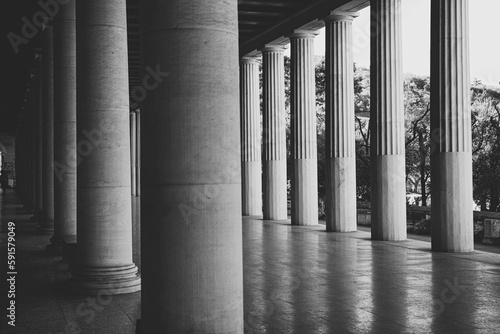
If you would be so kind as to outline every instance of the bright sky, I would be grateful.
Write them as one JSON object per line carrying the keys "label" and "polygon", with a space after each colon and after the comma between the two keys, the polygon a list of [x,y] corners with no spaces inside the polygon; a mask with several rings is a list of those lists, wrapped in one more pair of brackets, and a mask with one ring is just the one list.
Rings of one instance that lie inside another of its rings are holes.
{"label": "bright sky", "polygon": [[[471,66],[471,78],[480,79],[484,84],[500,86],[500,44],[499,40],[500,30],[498,29],[500,8],[500,0],[469,0],[470,12],[470,44]],[[430,71],[430,0],[402,0],[403,10],[403,60],[404,72],[422,75],[429,75]],[[370,67],[370,49],[369,32],[370,12],[368,7],[360,12],[360,17],[354,20],[353,31],[354,61],[361,66]],[[324,56],[325,48],[324,43],[325,37],[323,28],[315,40],[315,54]]]}

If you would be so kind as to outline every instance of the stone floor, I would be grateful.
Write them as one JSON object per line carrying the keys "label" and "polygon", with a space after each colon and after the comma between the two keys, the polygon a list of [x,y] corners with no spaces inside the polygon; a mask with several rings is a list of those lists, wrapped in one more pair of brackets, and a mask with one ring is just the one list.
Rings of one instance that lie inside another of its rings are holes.
{"label": "stone floor", "polygon": [[[367,231],[346,234],[326,233],[323,226],[309,227],[291,227],[288,222],[273,222],[250,218],[244,218],[244,243],[245,333],[491,333],[500,333],[500,255],[479,251],[469,254],[451,254],[431,253],[429,242],[417,240],[402,242],[372,242]],[[17,269],[16,294],[17,316],[15,329],[6,325],[6,314],[1,315],[1,333],[57,334],[80,333],[127,334],[135,332],[135,320],[140,317],[140,293],[96,299],[67,295],[61,291],[62,282],[70,276],[65,263],[58,257],[47,254],[44,249],[50,238],[34,234],[35,227],[12,192],[6,196],[0,195],[1,230],[5,231],[7,221],[16,221]],[[6,313],[6,279],[0,281],[1,312]],[[6,264],[6,233],[0,233],[0,260]],[[138,229],[136,224],[135,233],[136,239],[134,257],[138,256]]]}

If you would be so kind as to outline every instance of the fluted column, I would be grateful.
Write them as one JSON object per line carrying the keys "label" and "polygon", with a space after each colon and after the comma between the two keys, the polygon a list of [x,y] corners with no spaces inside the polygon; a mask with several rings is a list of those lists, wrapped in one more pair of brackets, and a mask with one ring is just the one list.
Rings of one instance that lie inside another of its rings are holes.
{"label": "fluted column", "polygon": [[131,196],[137,196],[137,161],[136,163],[137,157],[137,131],[136,114],[133,110],[130,113],[130,150],[131,182]]}
{"label": "fluted column", "polygon": [[287,192],[286,139],[285,104],[284,75],[284,48],[281,46],[274,46],[270,45],[262,49],[263,69],[263,152],[263,217],[267,220],[282,220],[287,219]]}
{"label": "fluted column", "polygon": [[76,179],[77,157],[76,132],[76,27],[75,0],[72,0],[60,8],[59,12],[54,19],[54,199],[55,203],[54,210],[54,236],[51,240],[52,245],[48,250],[61,251],[63,238],[76,236],[76,196],[77,188]]}
{"label": "fluted column", "polygon": [[152,67],[163,80],[141,105],[142,121],[142,186],[141,201],[142,275],[143,279],[142,302],[142,333],[243,333],[243,295],[241,175],[240,114],[239,106],[238,27],[237,0],[216,1],[194,0],[174,0],[168,1],[142,0],[141,5],[142,68]]}
{"label": "fluted column", "polygon": [[255,59],[251,58],[243,58],[240,62],[240,101],[241,123],[242,170],[242,208],[244,216],[258,216],[262,215],[262,174],[261,151],[261,133],[259,87],[259,65]]}
{"label": "fluted column", "polygon": [[310,31],[297,31],[290,36],[291,44],[291,148],[292,167],[291,188],[292,197],[291,206],[292,214],[291,221],[293,225],[314,225],[318,223],[318,197],[317,174],[317,142],[315,92],[314,37],[318,34]]}
{"label": "fluted column", "polygon": [[128,293],[140,290],[140,281],[137,268],[132,261],[132,221],[131,217],[129,103],[126,4],[126,0],[88,1],[76,1],[77,36],[77,150],[81,158],[77,168],[77,257],[72,279],[67,286],[71,292],[86,294],[94,294],[104,291],[110,294]]}
{"label": "fluted column", "polygon": [[472,160],[471,145],[470,78],[468,18],[469,14],[468,0],[432,0],[431,5],[431,123],[431,187],[432,203],[431,207],[432,235],[432,250],[447,252],[469,252],[474,250],[473,234]]}
{"label": "fluted column", "polygon": [[352,20],[360,14],[353,12],[334,12],[325,19],[326,34],[326,141],[326,231],[341,232],[357,231],[356,182],[355,130],[354,119],[354,85],[352,35]]}
{"label": "fluted column", "polygon": [[52,235],[54,231],[54,88],[53,55],[53,29],[50,25],[44,27],[42,38],[43,38],[43,85],[42,90],[43,96],[42,119],[42,193],[43,199],[41,220],[37,229],[38,233],[48,234]]}
{"label": "fluted column", "polygon": [[371,220],[372,240],[405,240],[407,235],[406,228],[405,141],[402,62],[401,0],[376,0],[371,2],[372,35],[371,40],[371,113],[370,117],[371,133]]}

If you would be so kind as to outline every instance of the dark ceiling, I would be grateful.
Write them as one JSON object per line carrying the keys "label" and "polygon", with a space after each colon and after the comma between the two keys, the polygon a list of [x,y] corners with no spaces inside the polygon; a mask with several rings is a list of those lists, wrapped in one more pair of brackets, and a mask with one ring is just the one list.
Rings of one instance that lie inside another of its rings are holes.
{"label": "dark ceiling", "polygon": [[[360,9],[368,4],[370,0],[238,0],[240,54],[243,55],[263,47],[265,43],[282,39],[296,28],[303,26],[319,26],[322,24],[316,20],[329,14],[329,10],[340,8],[344,10]],[[0,92],[1,96],[0,117],[0,132],[15,133],[24,97],[25,97],[28,80],[33,61],[33,49],[40,46],[40,33],[27,44],[19,47],[19,53],[15,53],[7,36],[9,32],[20,34],[23,25],[22,18],[26,17],[31,21],[34,13],[41,10],[38,4],[38,0],[17,0],[4,3],[0,21],[1,33],[3,37],[0,47],[1,52],[0,69]],[[139,84],[140,68],[140,38],[139,23],[140,19],[139,6],[140,0],[127,0],[127,5],[129,40],[129,64],[130,86],[133,87]]]}

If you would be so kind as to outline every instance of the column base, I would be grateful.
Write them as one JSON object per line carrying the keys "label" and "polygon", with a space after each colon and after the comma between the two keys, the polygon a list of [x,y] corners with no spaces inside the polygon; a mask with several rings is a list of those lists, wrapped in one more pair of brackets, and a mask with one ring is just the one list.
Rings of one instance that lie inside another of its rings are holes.
{"label": "column base", "polygon": [[291,224],[299,226],[309,226],[318,225],[318,213],[319,215],[318,200],[317,173],[317,159],[297,159],[293,161],[292,189],[291,216]]}
{"label": "column base", "polygon": [[435,153],[431,158],[432,179],[431,190],[432,203],[431,208],[431,231],[432,251],[437,252],[460,253],[469,253],[474,251],[473,197],[472,162],[472,156],[471,152],[447,152],[445,153]]}
{"label": "column base", "polygon": [[262,188],[261,161],[242,161],[242,212],[243,216],[262,216],[263,212],[262,193]]}
{"label": "column base", "polygon": [[263,162],[263,220],[284,220],[288,219],[287,196],[286,160],[268,160]]}
{"label": "column base", "polygon": [[325,210],[326,216],[326,232],[353,232],[357,231],[357,218],[356,195],[356,172],[355,157],[335,157],[327,160],[327,167],[326,172],[327,174]]}
{"label": "column base", "polygon": [[371,239],[381,241],[403,241],[407,240],[406,206],[406,184],[405,155],[377,155],[371,157],[372,168],[371,183]]}
{"label": "column base", "polygon": [[133,264],[128,266],[115,268],[76,268],[72,271],[73,277],[64,283],[64,290],[69,293],[77,295],[115,295],[133,293],[141,290],[141,279],[136,266]]}

